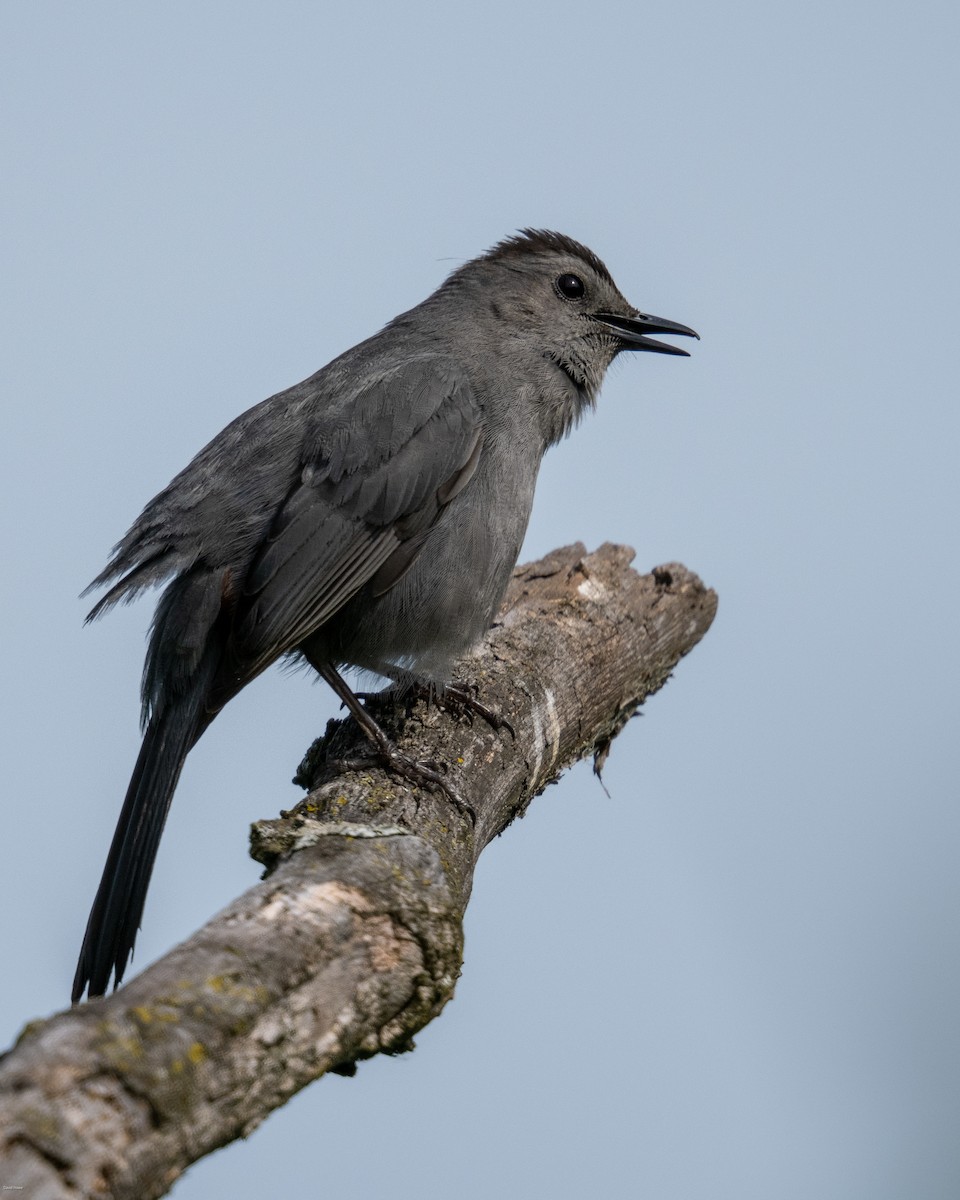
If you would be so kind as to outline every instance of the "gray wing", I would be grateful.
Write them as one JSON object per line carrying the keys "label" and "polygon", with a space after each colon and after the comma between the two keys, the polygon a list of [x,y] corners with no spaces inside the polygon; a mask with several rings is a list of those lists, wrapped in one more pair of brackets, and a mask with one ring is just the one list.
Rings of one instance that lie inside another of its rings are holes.
{"label": "gray wing", "polygon": [[87,617],[93,620],[118,602],[128,602],[147,589],[201,565],[242,573],[301,468],[303,438],[301,424],[311,406],[327,402],[318,391],[319,374],[250,408],[221,430],[160,493],[151,500],[112,552],[109,563],[84,593],[112,584]]}
{"label": "gray wing", "polygon": [[375,382],[315,429],[298,480],[278,512],[270,532],[246,574],[233,646],[249,671],[295,647],[325,623],[368,581],[378,594],[388,590],[412,564],[433,522],[473,475],[482,449],[481,413],[464,375],[449,360],[416,359]]}

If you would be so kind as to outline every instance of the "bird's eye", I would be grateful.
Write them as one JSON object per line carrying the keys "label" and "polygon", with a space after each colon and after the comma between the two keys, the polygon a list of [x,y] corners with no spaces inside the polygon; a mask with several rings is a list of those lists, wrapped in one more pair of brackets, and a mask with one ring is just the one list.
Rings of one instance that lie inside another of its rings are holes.
{"label": "bird's eye", "polygon": [[567,273],[560,276],[556,279],[555,286],[562,297],[569,300],[577,300],[583,298],[586,288],[581,278],[574,274]]}

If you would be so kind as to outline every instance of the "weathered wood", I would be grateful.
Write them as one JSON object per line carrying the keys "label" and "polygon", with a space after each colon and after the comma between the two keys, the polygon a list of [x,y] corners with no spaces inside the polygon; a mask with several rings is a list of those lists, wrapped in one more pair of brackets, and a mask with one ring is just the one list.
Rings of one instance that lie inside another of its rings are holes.
{"label": "weathered wood", "polygon": [[252,827],[252,852],[267,868],[267,876],[187,940],[112,995],[29,1025],[0,1065],[0,1173],[34,1199],[105,1196],[146,1199],[164,1194],[191,1162],[250,1130],[298,1090],[327,1071],[349,1072],[360,1057],[401,1051],[452,995],[461,964],[462,920],[478,855],[564,768],[589,754],[602,761],[612,739],[644,699],[661,687],[678,661],[706,632],[716,611],[716,596],[682,566],[670,565],[640,577],[630,568],[631,550],[607,544],[589,556],[579,544],[517,569],[499,622],[462,670],[484,705],[509,719],[509,728],[425,703],[374,703],[377,717],[405,753],[444,764],[451,785],[477,812],[476,826],[441,793],[414,789],[378,768],[334,775],[326,760],[363,757],[369,753],[353,722],[333,722],[301,766],[301,780],[312,789],[294,811]]}

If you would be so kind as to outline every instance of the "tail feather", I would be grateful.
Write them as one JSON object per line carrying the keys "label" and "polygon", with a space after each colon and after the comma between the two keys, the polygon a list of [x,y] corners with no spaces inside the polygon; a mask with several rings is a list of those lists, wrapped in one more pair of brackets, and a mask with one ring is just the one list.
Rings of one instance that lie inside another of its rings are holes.
{"label": "tail feather", "polygon": [[104,994],[112,972],[115,976],[115,986],[119,986],[132,953],[161,836],[172,799],[186,756],[211,719],[204,706],[213,671],[200,669],[187,692],[178,697],[150,721],[125,798],[102,877],[88,921],[72,989],[72,1002],[77,1002],[87,988],[91,997]]}

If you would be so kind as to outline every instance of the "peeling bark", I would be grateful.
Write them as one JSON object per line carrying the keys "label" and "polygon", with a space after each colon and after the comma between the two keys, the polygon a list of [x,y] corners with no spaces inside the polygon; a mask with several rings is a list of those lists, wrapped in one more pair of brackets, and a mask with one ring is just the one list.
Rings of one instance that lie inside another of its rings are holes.
{"label": "peeling bark", "polygon": [[351,1073],[357,1059],[410,1049],[413,1037],[452,997],[461,962],[463,918],[479,853],[567,766],[590,754],[599,768],[615,735],[710,627],[717,597],[683,566],[671,565],[639,577],[629,566],[632,550],[607,544],[590,556],[577,544],[517,569],[500,620],[462,671],[484,705],[510,720],[500,729],[463,709],[377,698],[370,701],[380,723],[406,754],[444,764],[451,784],[477,813],[476,827],[441,793],[419,790],[376,768],[336,775],[328,760],[359,759],[370,753],[352,721],[332,722],[301,764],[298,780],[311,790],[292,812],[253,825],[251,853],[267,867],[266,876],[186,941],[112,995],[29,1025],[0,1063],[0,1164],[4,1184],[19,1186],[34,1200],[108,1196],[144,1200],[164,1194],[190,1163],[253,1128],[299,1089],[329,1071]]}

